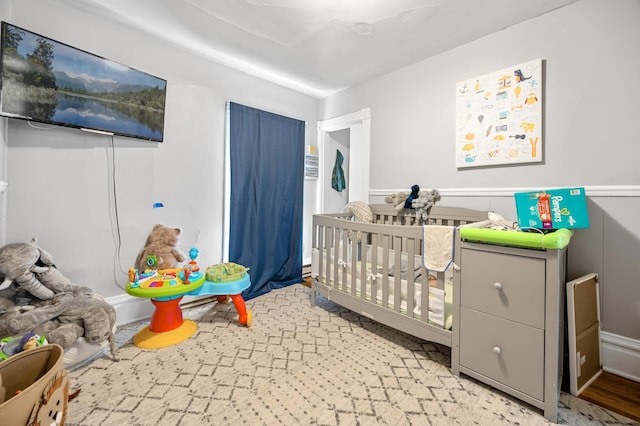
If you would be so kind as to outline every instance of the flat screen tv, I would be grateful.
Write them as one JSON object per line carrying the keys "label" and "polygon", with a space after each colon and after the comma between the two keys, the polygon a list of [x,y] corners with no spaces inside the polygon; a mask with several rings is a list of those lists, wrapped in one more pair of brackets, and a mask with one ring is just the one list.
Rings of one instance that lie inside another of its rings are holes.
{"label": "flat screen tv", "polygon": [[166,80],[161,79],[7,23],[2,21],[2,33],[0,59],[0,115],[42,123],[58,125],[159,142],[163,142],[166,89]]}

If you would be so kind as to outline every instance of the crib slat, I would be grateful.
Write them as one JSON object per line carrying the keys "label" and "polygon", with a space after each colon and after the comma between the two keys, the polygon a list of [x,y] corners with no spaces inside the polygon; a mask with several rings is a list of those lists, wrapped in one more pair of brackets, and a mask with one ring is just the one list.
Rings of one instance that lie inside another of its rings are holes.
{"label": "crib slat", "polygon": [[[325,255],[325,238],[324,227],[318,224],[317,228],[317,246],[315,245],[313,246],[318,248],[318,267],[317,269],[319,276],[316,278],[322,282],[323,272],[323,267],[325,260],[326,262]],[[314,237],[316,234],[316,232],[314,232]]]}
{"label": "crib slat", "polygon": [[[357,293],[357,278],[359,274],[358,267],[359,263],[361,267],[361,262],[358,262],[359,259],[358,254],[358,248],[359,243],[357,239],[352,230],[348,238],[351,249],[350,259],[351,277],[351,283],[349,283],[349,287],[346,287],[345,290],[350,289],[350,293],[355,297]],[[345,278],[345,284],[346,282],[346,276]]]}
{"label": "crib slat", "polygon": [[340,249],[339,228],[332,228],[333,234],[333,239],[332,246],[333,252],[332,261],[333,277],[333,281],[338,289],[340,286],[340,270],[339,263],[340,253]]}
{"label": "crib slat", "polygon": [[420,299],[421,297],[421,307],[420,320],[425,323],[428,322],[428,315],[430,307],[429,302],[429,272],[423,265],[422,270],[423,275],[421,278],[421,290],[422,288]]}
{"label": "crib slat", "polygon": [[380,276],[378,273],[378,247],[380,236],[377,232],[371,235],[370,255],[371,261],[371,272],[372,276],[370,286],[370,299],[373,303],[377,303],[377,299],[378,289],[380,281]]}
{"label": "crib slat", "polygon": [[346,229],[341,227],[339,232],[340,236],[342,254],[341,255],[342,263],[340,266],[341,270],[340,289],[345,292],[349,291],[348,290],[347,286],[348,284],[347,279],[350,272],[348,269],[351,263],[349,248],[350,246],[349,236],[348,235],[349,231]]}
{"label": "crib slat", "polygon": [[388,234],[383,234],[382,237],[382,281],[381,285],[382,287],[382,294],[381,303],[383,307],[388,307],[389,302],[389,264],[390,242],[389,243],[390,238]]}
{"label": "crib slat", "polygon": [[358,252],[360,269],[359,273],[360,281],[360,286],[359,290],[360,298],[366,300],[367,296],[368,271],[369,265],[368,267],[369,260],[367,254],[367,246],[366,242],[369,241],[369,233],[362,233],[360,237],[359,242]]}
{"label": "crib slat", "polygon": [[402,300],[401,291],[401,263],[401,259],[402,252],[401,248],[403,244],[403,237],[394,237],[394,247],[398,247],[394,251],[394,290],[393,294],[394,298],[394,305],[393,307],[394,311],[399,312],[401,311],[401,298]]}
{"label": "crib slat", "polygon": [[407,272],[405,282],[406,280],[406,309],[407,315],[412,316],[414,311],[415,305],[415,272],[416,268],[415,263],[415,239],[410,239],[408,244],[407,251]]}
{"label": "crib slat", "polygon": [[321,272],[321,279],[325,279],[323,280],[327,283],[331,275],[330,274],[330,258],[329,254],[331,249],[331,233],[329,227],[325,226],[324,229],[324,237],[321,239],[324,243],[324,250],[322,250],[322,254],[325,258],[324,262],[325,263],[321,262],[320,267],[320,271],[322,271],[322,267],[324,266],[324,277]]}

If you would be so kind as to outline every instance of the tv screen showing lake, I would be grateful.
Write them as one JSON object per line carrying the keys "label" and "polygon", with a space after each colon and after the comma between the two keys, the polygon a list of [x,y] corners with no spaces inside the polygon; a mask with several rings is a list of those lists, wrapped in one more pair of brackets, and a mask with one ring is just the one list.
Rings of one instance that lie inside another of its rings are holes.
{"label": "tv screen showing lake", "polygon": [[164,113],[166,97],[166,81],[161,79],[3,22],[2,27],[2,83],[0,95],[0,115],[46,123],[110,132],[119,135],[159,142],[163,141]]}

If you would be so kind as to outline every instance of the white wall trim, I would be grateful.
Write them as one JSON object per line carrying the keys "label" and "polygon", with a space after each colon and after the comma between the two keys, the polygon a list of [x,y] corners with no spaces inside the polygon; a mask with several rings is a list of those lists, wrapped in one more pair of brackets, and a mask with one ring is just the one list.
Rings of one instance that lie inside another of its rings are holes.
{"label": "white wall trim", "polygon": [[[437,188],[441,196],[454,197],[485,197],[489,196],[498,197],[512,197],[515,192],[521,192],[540,191],[540,187],[507,187],[503,188],[457,188],[441,189]],[[585,190],[587,196],[604,197],[640,197],[640,185],[609,185],[607,186],[584,186]],[[408,187],[400,189],[370,189],[369,196],[384,196],[395,193],[409,191]],[[554,188],[544,188],[548,190]]]}
{"label": "white wall trim", "polygon": [[352,113],[337,117],[320,121],[317,122],[317,129],[322,131],[329,132],[340,130],[351,127],[354,123],[358,123],[370,119],[370,108],[366,108]]}
{"label": "white wall trim", "polygon": [[601,350],[603,370],[640,383],[640,341],[611,333],[607,332],[601,332]]}
{"label": "white wall trim", "polygon": [[116,312],[116,322],[118,326],[129,324],[141,320],[151,318],[154,310],[154,307],[149,299],[131,296],[127,294],[120,295],[106,298],[104,299],[113,306]]}
{"label": "white wall trim", "polygon": [[8,185],[8,182],[4,181],[0,181],[0,193],[4,193],[7,189]]}

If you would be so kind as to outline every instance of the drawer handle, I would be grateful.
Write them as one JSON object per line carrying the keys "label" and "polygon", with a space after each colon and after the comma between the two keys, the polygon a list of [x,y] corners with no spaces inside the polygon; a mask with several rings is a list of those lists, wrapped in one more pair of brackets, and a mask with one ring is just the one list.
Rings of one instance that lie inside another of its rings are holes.
{"label": "drawer handle", "polygon": [[496,290],[501,291],[503,287],[502,283],[498,282],[495,282],[494,285],[493,285]]}
{"label": "drawer handle", "polygon": [[501,348],[498,346],[496,346],[492,348],[493,352],[497,355],[501,355]]}

